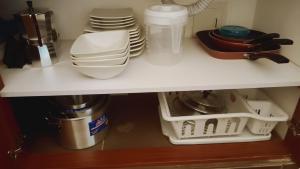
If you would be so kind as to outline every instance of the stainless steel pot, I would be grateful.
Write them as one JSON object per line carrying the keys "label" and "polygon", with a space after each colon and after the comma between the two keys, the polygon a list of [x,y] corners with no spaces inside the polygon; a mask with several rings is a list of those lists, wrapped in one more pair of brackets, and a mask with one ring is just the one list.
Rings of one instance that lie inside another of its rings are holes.
{"label": "stainless steel pot", "polygon": [[84,116],[73,118],[65,117],[61,115],[52,117],[56,123],[57,127],[57,135],[59,143],[64,147],[71,149],[81,149],[88,148],[95,145],[105,138],[105,136],[108,129],[108,119],[105,113],[106,111],[109,100],[108,96],[103,102],[99,102],[95,105],[89,108],[81,110],[81,114]]}

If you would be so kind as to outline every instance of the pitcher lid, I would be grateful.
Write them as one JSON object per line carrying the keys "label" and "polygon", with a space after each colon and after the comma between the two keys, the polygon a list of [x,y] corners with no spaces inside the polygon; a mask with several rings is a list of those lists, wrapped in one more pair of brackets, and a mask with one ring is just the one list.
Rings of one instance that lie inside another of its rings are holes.
{"label": "pitcher lid", "polygon": [[162,5],[153,5],[146,9],[144,14],[145,16],[145,23],[164,25],[180,24],[184,24],[187,22],[188,16],[188,12],[186,7],[178,5],[170,4],[164,4]]}
{"label": "pitcher lid", "polygon": [[160,5],[155,5],[151,6],[145,10],[145,15],[156,17],[169,17],[173,18],[178,17],[187,16],[188,14],[187,8],[183,6],[171,4],[164,4]]}

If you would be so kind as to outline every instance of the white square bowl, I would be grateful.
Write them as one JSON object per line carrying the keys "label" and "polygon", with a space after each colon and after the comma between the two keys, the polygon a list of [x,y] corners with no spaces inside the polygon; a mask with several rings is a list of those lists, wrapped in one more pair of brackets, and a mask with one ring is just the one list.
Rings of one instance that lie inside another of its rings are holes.
{"label": "white square bowl", "polygon": [[114,54],[98,55],[94,55],[82,57],[71,56],[72,61],[81,61],[96,60],[100,60],[109,59],[120,58],[126,56],[130,50],[130,45],[128,44],[127,48],[121,53]]}
{"label": "white square bowl", "polygon": [[112,78],[120,74],[125,70],[127,66],[129,61],[129,57],[128,57],[124,64],[120,65],[106,66],[80,66],[73,64],[73,66],[76,70],[85,75],[93,78],[100,79],[107,79]]}
{"label": "white square bowl", "polygon": [[72,60],[72,62],[79,66],[107,66],[120,65],[124,64],[127,59],[130,55],[130,53],[128,50],[127,55],[126,55],[122,57],[110,59],[103,59],[87,60]]}
{"label": "white square bowl", "polygon": [[78,37],[73,44],[70,51],[71,55],[72,55],[79,58],[80,57],[87,57],[95,55],[105,55],[123,53],[128,46],[129,42],[129,34],[128,30],[115,30],[113,31],[97,32],[93,33],[83,34]]}

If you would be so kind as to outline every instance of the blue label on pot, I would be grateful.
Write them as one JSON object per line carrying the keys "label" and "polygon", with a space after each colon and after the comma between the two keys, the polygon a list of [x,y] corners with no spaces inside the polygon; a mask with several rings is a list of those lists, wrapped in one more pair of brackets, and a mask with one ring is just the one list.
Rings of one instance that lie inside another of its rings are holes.
{"label": "blue label on pot", "polygon": [[90,137],[91,136],[92,136],[96,134],[107,127],[108,125],[108,120],[106,116],[105,115],[104,113],[103,115],[91,122],[89,122]]}

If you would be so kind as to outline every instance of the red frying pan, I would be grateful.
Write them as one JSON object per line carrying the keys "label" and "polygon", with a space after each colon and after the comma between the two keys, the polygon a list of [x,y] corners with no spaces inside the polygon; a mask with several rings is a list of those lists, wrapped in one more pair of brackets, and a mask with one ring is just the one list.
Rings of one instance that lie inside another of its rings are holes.
{"label": "red frying pan", "polygon": [[276,34],[278,33],[265,34],[261,36],[255,38],[251,40],[247,40],[242,42],[233,41],[229,40],[225,40],[224,38],[219,38],[222,36],[215,36],[213,32],[214,32],[214,30],[210,32],[209,31],[209,35],[215,45],[219,47],[234,51],[237,50],[250,51],[254,49],[258,49],[262,46],[267,45],[277,44],[284,45],[289,45],[293,44],[293,41],[289,39],[272,39],[275,37],[280,34]]}
{"label": "red frying pan", "polygon": [[229,50],[225,48],[216,45],[210,37],[209,34],[212,30],[208,30],[206,31],[200,31],[196,34],[200,41],[199,41],[201,46],[212,56],[216,58],[223,59],[243,59],[256,60],[262,58],[268,59],[273,61],[277,63],[288,63],[289,59],[279,54],[278,54],[281,48],[279,44],[274,44],[270,46],[263,46],[258,51],[257,49],[253,50]]}

